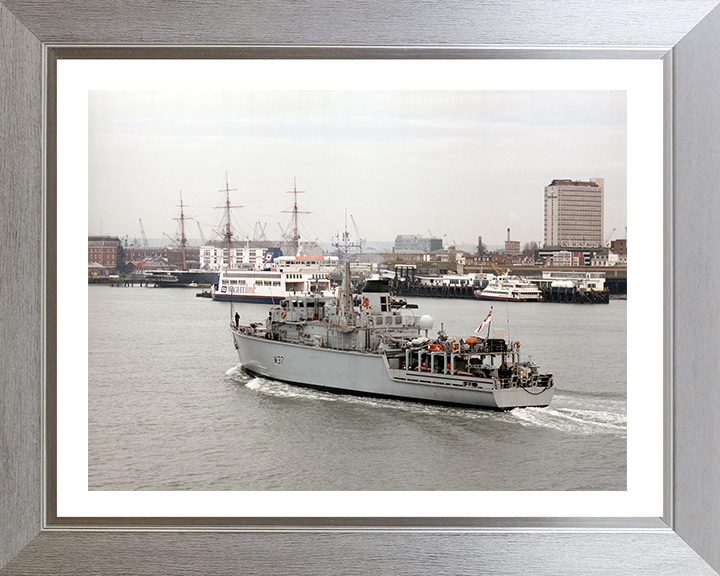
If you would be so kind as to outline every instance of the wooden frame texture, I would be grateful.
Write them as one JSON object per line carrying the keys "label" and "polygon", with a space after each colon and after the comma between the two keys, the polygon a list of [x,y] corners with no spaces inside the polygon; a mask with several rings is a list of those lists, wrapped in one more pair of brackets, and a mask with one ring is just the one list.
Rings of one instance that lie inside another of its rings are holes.
{"label": "wooden frame texture", "polygon": [[[0,383],[0,574],[286,574],[393,573],[714,575],[720,566],[720,388],[716,382],[720,366],[719,308],[715,294],[720,272],[713,266],[720,233],[714,219],[720,206],[716,191],[720,176],[720,14],[718,0],[592,1],[457,0],[453,3],[400,1],[282,3],[278,0],[207,0],[200,2],[149,0],[0,0]],[[52,70],[58,57],[409,58],[663,58],[665,70],[665,406],[665,512],[661,519],[318,519],[311,521],[282,519],[251,524],[240,519],[203,519],[176,521],[157,519],[67,521],[55,516],[52,475],[54,430],[53,394],[45,394],[45,377],[53,362],[45,355],[55,339],[53,220],[55,159]]]}

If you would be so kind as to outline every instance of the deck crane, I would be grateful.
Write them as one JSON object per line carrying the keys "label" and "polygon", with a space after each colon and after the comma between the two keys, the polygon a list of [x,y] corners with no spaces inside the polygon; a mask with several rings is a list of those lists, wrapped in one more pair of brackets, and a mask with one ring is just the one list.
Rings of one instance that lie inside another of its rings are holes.
{"label": "deck crane", "polygon": [[144,228],[142,223],[142,219],[139,219],[139,222],[141,234],[143,241],[143,246],[145,247],[149,246],[149,245]]}
{"label": "deck crane", "polygon": [[358,248],[359,246],[359,250],[362,254],[364,239],[361,238],[359,231],[353,216],[351,213],[350,215],[357,238]]}

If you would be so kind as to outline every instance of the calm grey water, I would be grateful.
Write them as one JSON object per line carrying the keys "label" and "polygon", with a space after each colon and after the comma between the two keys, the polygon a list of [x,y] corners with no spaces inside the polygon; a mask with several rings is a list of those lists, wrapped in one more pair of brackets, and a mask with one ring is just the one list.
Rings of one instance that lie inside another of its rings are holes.
{"label": "calm grey water", "polygon": [[[120,288],[90,285],[89,290],[89,489],[94,490],[625,490],[627,470],[626,353],[626,301],[611,301],[609,305],[494,303],[493,328],[503,328],[543,370],[555,374],[556,395],[549,409],[517,409],[502,413],[324,393],[251,377],[241,371],[228,328],[231,305],[195,297],[195,289]],[[469,337],[489,311],[488,302],[418,298],[419,312],[430,314],[451,335]],[[260,304],[234,305],[244,320],[264,320],[268,307]]]}

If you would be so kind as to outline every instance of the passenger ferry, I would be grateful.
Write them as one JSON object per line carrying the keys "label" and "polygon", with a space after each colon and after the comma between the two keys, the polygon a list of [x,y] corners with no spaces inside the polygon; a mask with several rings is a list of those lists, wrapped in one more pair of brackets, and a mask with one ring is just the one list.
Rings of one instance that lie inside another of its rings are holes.
{"label": "passenger ferry", "polygon": [[338,257],[306,256],[280,256],[262,269],[225,269],[220,272],[218,286],[211,289],[211,295],[214,300],[240,302],[277,304],[291,295],[309,292],[317,294],[331,294],[330,273],[336,270],[338,263]]}
{"label": "passenger ferry", "polygon": [[542,293],[536,285],[525,279],[520,277],[508,274],[493,277],[484,289],[474,291],[475,298],[482,300],[538,302],[543,300]]}

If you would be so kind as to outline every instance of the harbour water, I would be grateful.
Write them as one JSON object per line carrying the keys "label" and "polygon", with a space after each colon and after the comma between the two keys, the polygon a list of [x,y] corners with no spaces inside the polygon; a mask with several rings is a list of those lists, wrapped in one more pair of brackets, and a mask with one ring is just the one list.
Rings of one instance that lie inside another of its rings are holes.
{"label": "harbour water", "polygon": [[[90,286],[89,291],[89,490],[97,490],[543,490],[625,490],[627,485],[626,334],[627,301],[613,299],[607,306],[540,303],[494,303],[492,328],[501,328],[546,372],[554,373],[557,390],[551,406],[499,412],[332,394],[305,389],[250,376],[241,371],[229,331],[230,304],[195,297],[196,290]],[[487,314],[491,303],[477,301],[416,298],[420,314],[430,314],[451,335],[468,338]],[[245,321],[262,321],[267,315],[266,304],[234,304],[234,308]]]}

